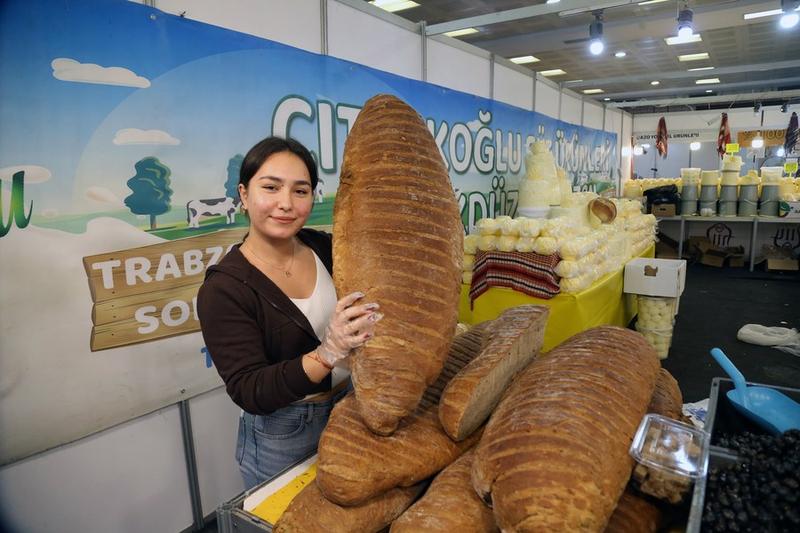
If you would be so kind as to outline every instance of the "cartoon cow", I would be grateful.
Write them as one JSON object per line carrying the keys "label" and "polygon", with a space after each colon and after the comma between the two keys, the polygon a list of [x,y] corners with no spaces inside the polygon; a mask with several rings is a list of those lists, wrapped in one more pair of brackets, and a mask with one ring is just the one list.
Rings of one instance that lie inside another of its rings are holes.
{"label": "cartoon cow", "polygon": [[223,198],[201,199],[197,199],[189,201],[186,206],[187,210],[187,222],[190,228],[200,228],[199,221],[201,216],[227,216],[226,223],[232,225],[235,221],[235,215],[239,201],[229,197],[221,197]]}

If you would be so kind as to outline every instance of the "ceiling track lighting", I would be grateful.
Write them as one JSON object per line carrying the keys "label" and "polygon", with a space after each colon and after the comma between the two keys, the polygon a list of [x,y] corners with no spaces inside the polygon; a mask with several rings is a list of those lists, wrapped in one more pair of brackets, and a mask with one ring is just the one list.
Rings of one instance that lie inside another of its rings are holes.
{"label": "ceiling track lighting", "polygon": [[781,8],[783,13],[778,24],[783,28],[788,29],[795,27],[800,21],[800,0],[781,0]]}
{"label": "ceiling track lighting", "polygon": [[601,10],[592,12],[596,19],[589,25],[590,42],[589,49],[592,55],[598,56],[604,51],[605,45],[603,38],[603,11]]}
{"label": "ceiling track lighting", "polygon": [[693,10],[688,7],[688,2],[683,2],[683,9],[680,9],[680,2],[678,3],[679,9],[677,19],[678,24],[677,27],[677,36],[681,39],[690,39],[694,32],[693,19]]}
{"label": "ceiling track lighting", "polygon": [[789,108],[789,104],[787,103],[783,103],[780,109],[782,113],[787,113]]}
{"label": "ceiling track lighting", "polygon": [[755,103],[754,106],[754,113],[759,113],[761,109],[762,105],[761,103]]}

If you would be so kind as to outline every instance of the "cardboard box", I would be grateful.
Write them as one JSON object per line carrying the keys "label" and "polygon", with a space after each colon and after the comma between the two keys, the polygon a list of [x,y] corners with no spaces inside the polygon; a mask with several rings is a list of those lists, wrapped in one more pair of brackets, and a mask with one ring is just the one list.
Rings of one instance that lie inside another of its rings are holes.
{"label": "cardboard box", "polygon": [[700,259],[700,263],[709,266],[719,267],[723,267],[725,263],[727,257],[727,253],[723,250],[717,249],[710,249],[705,251],[702,255]]}
{"label": "cardboard box", "polygon": [[767,258],[767,270],[773,271],[778,270],[784,270],[795,271],[800,270],[800,266],[797,260],[789,258]]}
{"label": "cardboard box", "polygon": [[779,216],[783,218],[790,219],[800,219],[800,202],[791,202],[781,201],[779,204]]}
{"label": "cardboard box", "polygon": [[625,267],[623,292],[628,293],[646,295],[650,296],[679,297],[684,290],[686,270],[686,261],[678,259],[659,259],[637,258],[628,262]]}
{"label": "cardboard box", "polygon": [[675,204],[654,204],[651,211],[654,216],[659,217],[669,217],[676,216],[677,209]]}

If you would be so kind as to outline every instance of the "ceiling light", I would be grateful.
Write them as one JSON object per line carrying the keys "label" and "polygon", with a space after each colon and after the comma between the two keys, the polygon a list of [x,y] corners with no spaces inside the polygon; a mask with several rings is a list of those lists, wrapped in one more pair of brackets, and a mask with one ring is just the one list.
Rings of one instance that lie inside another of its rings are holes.
{"label": "ceiling light", "polygon": [[782,14],[783,13],[782,9],[773,9],[773,10],[751,13],[747,13],[743,15],[744,20],[748,20],[765,17]]}
{"label": "ceiling light", "polygon": [[552,76],[556,76],[566,74],[566,72],[561,69],[551,69],[553,70],[548,70],[540,71],[539,74],[548,77]]}
{"label": "ceiling light", "polygon": [[680,10],[677,19],[678,23],[677,32],[677,36],[682,39],[688,39],[694,34],[693,19],[693,11],[688,7],[688,3],[684,3],[684,8]]}
{"label": "ceiling light", "polygon": [[687,37],[682,37],[678,36],[668,37],[664,38],[667,45],[673,45],[700,42],[702,41],[701,35],[699,34],[692,34]]}
{"label": "ceiling light", "polygon": [[637,145],[633,147],[633,155],[638,156],[642,155],[644,151],[642,146]]}
{"label": "ceiling light", "polygon": [[776,154],[776,156],[779,157],[784,157],[785,155],[785,148],[782,146],[781,146],[777,149]]}
{"label": "ceiling light", "polygon": [[602,90],[604,89],[595,88],[593,89],[587,89],[583,90],[583,93],[586,94],[597,94],[605,92]]}
{"label": "ceiling light", "polygon": [[638,2],[638,5],[648,5],[652,4],[661,3],[668,1],[669,0],[648,0],[646,1]]}
{"label": "ceiling light", "polygon": [[547,0],[546,4],[553,4],[558,3],[561,1],[559,0]]}
{"label": "ceiling light", "polygon": [[395,12],[404,10],[419,6],[417,2],[412,1],[394,0],[372,0],[370,3],[386,11],[391,12]]}
{"label": "ceiling light", "polygon": [[615,53],[615,57],[619,58],[623,58],[627,55],[625,51],[619,51]]}
{"label": "ceiling light", "polygon": [[800,3],[796,0],[781,0],[781,5],[783,14],[779,22],[780,26],[785,29],[789,29],[795,27],[800,21],[800,14],[796,11],[800,10]]}
{"label": "ceiling light", "polygon": [[450,37],[456,37],[478,33],[478,30],[475,28],[463,28],[465,29],[456,30],[443,33]]}
{"label": "ceiling light", "polygon": [[783,103],[780,109],[782,113],[787,113],[789,108],[789,104],[787,103]]}
{"label": "ceiling light", "polygon": [[659,85],[660,83],[660,81],[656,80],[654,80],[650,82],[650,85],[655,86]]}
{"label": "ceiling light", "polygon": [[605,45],[602,38],[603,33],[602,10],[594,13],[595,17],[595,21],[591,23],[589,29],[590,39],[589,51],[594,55],[599,55],[603,52]]}
{"label": "ceiling light", "polygon": [[712,66],[705,66],[707,67],[692,68],[687,70],[691,72],[698,71],[712,70],[716,67]]}
{"label": "ceiling light", "polygon": [[678,57],[679,61],[684,62],[689,61],[693,61],[707,59],[709,58],[709,54],[706,52],[701,53],[689,54],[679,55]]}
{"label": "ceiling light", "polygon": [[715,84],[720,83],[720,82],[719,78],[710,78],[706,79],[699,79],[694,82],[699,85],[706,84]]}
{"label": "ceiling light", "polygon": [[517,64],[526,64],[538,62],[541,60],[537,57],[530,55],[526,56],[522,56],[511,58],[510,61]]}
{"label": "ceiling light", "polygon": [[610,101],[611,99],[610,97],[606,97],[602,100],[606,101]]}
{"label": "ceiling light", "polygon": [[690,143],[689,147],[691,151],[696,151],[700,149],[701,147],[701,143],[696,141]]}
{"label": "ceiling light", "polygon": [[709,93],[713,93],[713,90],[712,89],[708,89],[704,92]]}
{"label": "ceiling light", "polygon": [[764,146],[764,140],[761,136],[760,132],[752,139],[751,143],[751,147],[756,149],[760,148]]}

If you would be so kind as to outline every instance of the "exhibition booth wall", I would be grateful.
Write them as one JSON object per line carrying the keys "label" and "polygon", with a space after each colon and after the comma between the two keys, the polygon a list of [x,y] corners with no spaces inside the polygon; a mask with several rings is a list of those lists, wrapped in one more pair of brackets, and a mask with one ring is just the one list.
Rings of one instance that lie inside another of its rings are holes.
{"label": "exhibition booth wall", "polygon": [[[198,522],[198,508],[204,516],[243,489],[234,457],[235,434],[239,409],[230,401],[213,369],[201,353],[186,354],[185,336],[143,345],[150,348],[149,359],[162,361],[163,366],[114,368],[118,375],[135,374],[146,383],[161,383],[165,374],[179,384],[184,374],[197,377],[188,387],[172,389],[169,404],[147,409],[136,387],[109,398],[91,392],[105,390],[101,370],[113,365],[107,353],[92,351],[92,367],[98,370],[96,381],[73,382],[96,404],[84,404],[81,420],[92,419],[99,431],[78,439],[66,437],[66,444],[36,444],[6,452],[0,474],[0,522],[12,531],[181,531]],[[342,59],[398,76],[440,87],[442,91],[455,91],[498,102],[500,112],[538,113],[570,125],[598,130],[616,143],[612,167],[619,181],[625,181],[631,161],[619,149],[634,131],[628,114],[599,105],[503,59],[448,37],[421,38],[420,27],[359,1],[325,0],[270,2],[268,10],[260,0],[241,0],[235,3],[189,0],[145,2],[140,15],[174,17],[211,25],[288,45],[311,53]],[[6,365],[16,332],[5,327],[0,395],[7,400],[30,373],[28,364]],[[41,385],[35,392],[36,407],[58,415],[63,397]],[[115,402],[139,403],[140,410],[114,424],[102,414],[107,404]],[[68,236],[59,243],[74,256],[101,261],[95,250]],[[198,486],[194,487],[187,472],[185,431],[189,415]],[[20,424],[3,410],[2,432],[7,436],[36,424]],[[70,9],[88,11],[120,1],[99,0],[68,3]],[[137,236],[128,243],[112,239],[101,251],[153,244]],[[64,382],[71,382],[70,353],[57,354]],[[59,261],[57,250],[42,240],[40,262]],[[42,334],[58,345],[59,335],[64,335],[64,348],[73,334],[56,328]],[[0,243],[10,246],[26,230],[14,227]],[[53,433],[74,422],[68,415],[52,426]],[[80,297],[82,310],[89,303],[83,277]],[[87,63],[104,63],[90,54],[82,58]],[[104,20],[109,32],[115,32],[113,20]],[[65,289],[53,286],[49,299]],[[3,299],[4,315],[13,302]],[[76,263],[79,276],[84,276],[82,265]],[[199,501],[192,505],[193,492]],[[13,100],[3,106],[14,107]]]}

